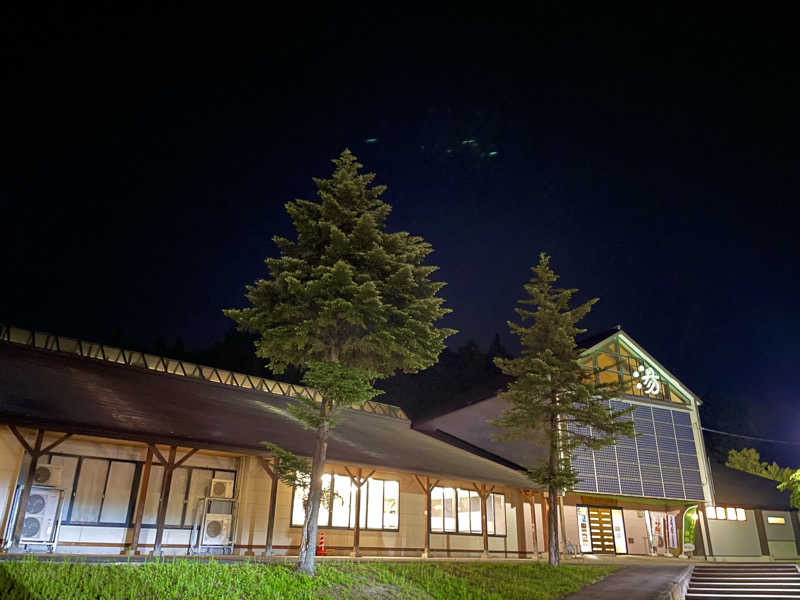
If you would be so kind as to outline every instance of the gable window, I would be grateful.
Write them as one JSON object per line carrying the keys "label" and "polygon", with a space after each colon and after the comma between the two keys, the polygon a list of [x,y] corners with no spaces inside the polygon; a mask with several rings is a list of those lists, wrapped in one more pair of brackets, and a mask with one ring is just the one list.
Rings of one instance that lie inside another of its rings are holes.
{"label": "gable window", "polygon": [[[399,526],[399,481],[370,478],[361,488],[361,508],[359,518],[360,529],[397,530]],[[356,489],[349,476],[327,473],[322,477],[322,484],[327,497],[331,498],[330,507],[324,501],[320,505],[318,520],[318,527],[351,528],[355,527]],[[291,526],[303,526],[305,519],[305,503],[308,492],[308,486],[294,488],[293,493],[291,519]]]}
{"label": "gable window", "polygon": [[[476,491],[458,488],[442,487],[434,487],[431,493],[431,532],[440,533],[482,534],[481,517],[481,505],[480,498]],[[506,536],[505,503],[503,494],[491,493],[487,499],[487,535]]]}

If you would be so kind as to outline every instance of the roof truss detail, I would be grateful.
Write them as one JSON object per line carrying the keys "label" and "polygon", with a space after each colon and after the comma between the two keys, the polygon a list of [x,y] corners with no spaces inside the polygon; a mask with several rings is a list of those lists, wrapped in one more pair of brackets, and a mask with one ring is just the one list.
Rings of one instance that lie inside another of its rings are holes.
{"label": "roof truss detail", "polygon": [[[27,330],[0,323],[0,341],[29,346],[39,349],[75,355],[86,358],[173,375],[187,377],[235,387],[296,398],[312,398],[318,401],[320,397],[317,391],[307,387],[197,364],[170,358],[57,335],[49,333]],[[359,409],[374,414],[407,420],[406,414],[398,407],[374,401],[367,401]]]}

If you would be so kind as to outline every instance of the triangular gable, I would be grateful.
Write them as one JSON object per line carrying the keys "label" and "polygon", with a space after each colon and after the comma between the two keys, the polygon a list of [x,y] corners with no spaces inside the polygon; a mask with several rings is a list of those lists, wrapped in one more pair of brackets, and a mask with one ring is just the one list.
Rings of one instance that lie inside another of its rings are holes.
{"label": "triangular gable", "polygon": [[700,405],[700,399],[687,386],[682,383],[668,370],[639,345],[630,335],[620,329],[609,335],[583,351],[581,356],[589,356],[609,350],[609,346],[613,343],[618,345],[619,351],[622,356],[630,356],[638,360],[646,367],[651,367],[658,376],[659,381],[668,383],[673,390],[686,401],[693,399]]}

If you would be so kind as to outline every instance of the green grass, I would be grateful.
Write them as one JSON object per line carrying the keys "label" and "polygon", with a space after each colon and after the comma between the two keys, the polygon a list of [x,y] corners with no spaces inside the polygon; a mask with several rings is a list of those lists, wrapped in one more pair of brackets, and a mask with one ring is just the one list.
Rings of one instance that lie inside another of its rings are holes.
{"label": "green grass", "polygon": [[533,563],[473,562],[447,563],[395,562],[327,562],[317,565],[317,576],[312,578],[296,573],[290,564],[278,564],[201,562],[186,560],[170,562],[152,561],[141,564],[106,565],[77,562],[48,562],[29,560],[0,562],[0,598],[7,600],[130,600],[174,599],[185,600],[242,600],[342,598],[371,599],[432,599],[463,600],[480,599],[503,600],[525,599],[546,600],[558,598],[606,576],[620,567],[592,565],[566,565],[559,567]]}

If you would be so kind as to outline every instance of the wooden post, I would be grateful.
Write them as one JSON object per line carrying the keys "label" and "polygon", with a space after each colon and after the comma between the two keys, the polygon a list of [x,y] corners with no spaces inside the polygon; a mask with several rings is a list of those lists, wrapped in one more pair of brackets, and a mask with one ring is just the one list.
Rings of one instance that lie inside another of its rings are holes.
{"label": "wooden post", "polygon": [[561,534],[564,551],[566,554],[566,547],[567,541],[565,524],[564,503],[564,497],[559,495],[559,515]]}
{"label": "wooden post", "polygon": [[439,483],[439,479],[431,485],[430,478],[426,476],[424,484],[420,477],[414,474],[415,479],[422,490],[426,497],[425,524],[425,532],[424,547],[422,555],[422,558],[430,558],[430,533],[431,501],[431,495],[432,489],[436,487]]}
{"label": "wooden post", "polygon": [[[533,543],[533,553],[536,560],[539,561],[539,553],[538,538],[536,520],[536,513],[535,509],[536,503],[536,495],[535,491],[525,489],[520,491],[523,496],[528,499],[531,507],[531,523]],[[524,526],[524,519],[523,524]]]}
{"label": "wooden post", "polygon": [[522,490],[517,490],[515,499],[516,521],[517,547],[518,558],[524,558],[527,553],[524,523],[524,498]]}
{"label": "wooden post", "polygon": [[129,553],[135,555],[139,555],[138,547],[144,510],[146,501],[153,456],[153,446],[149,444],[147,450],[146,459],[143,467],[138,498],[136,511],[134,521],[134,525],[132,541]]}
{"label": "wooden post", "polygon": [[487,489],[486,483],[479,486],[473,482],[473,486],[480,498],[481,504],[481,525],[483,541],[483,547],[482,558],[489,558],[488,539],[488,528],[487,509],[486,502],[489,495],[493,492],[495,485]]}
{"label": "wooden post", "polygon": [[183,456],[180,460],[176,461],[177,446],[170,446],[169,456],[166,460],[154,444],[151,447],[164,466],[163,477],[156,524],[156,533],[154,544],[153,555],[157,555],[161,553],[161,548],[162,544],[165,520],[171,486],[173,471],[180,466],[190,457],[197,452],[197,449],[192,449]]}
{"label": "wooden post", "polygon": [[546,494],[543,494],[542,501],[543,530],[543,537],[544,553],[549,554],[550,541],[549,538],[549,525],[548,527],[550,509],[548,499]]}
{"label": "wooden post", "polygon": [[12,551],[19,550],[20,543],[26,510],[39,458],[69,438],[72,434],[65,434],[44,448],[41,448],[45,433],[45,429],[37,429],[36,440],[32,448],[14,425],[8,427],[31,458],[26,474],[23,487],[18,501],[12,535]]}
{"label": "wooden post", "polygon": [[350,477],[352,482],[356,487],[356,498],[353,549],[350,555],[353,557],[357,557],[361,556],[360,551],[360,519],[361,491],[363,486],[375,472],[374,470],[366,477],[362,477],[362,470],[359,466],[357,476],[352,473],[348,467],[344,467]]}
{"label": "wooden post", "polygon": [[265,556],[271,556],[273,549],[274,525],[275,521],[276,499],[278,490],[279,476],[278,465],[279,467],[279,459],[275,456],[272,467],[267,460],[262,457],[257,457],[260,464],[267,473],[271,480],[270,494],[268,508],[268,518],[265,545]]}

